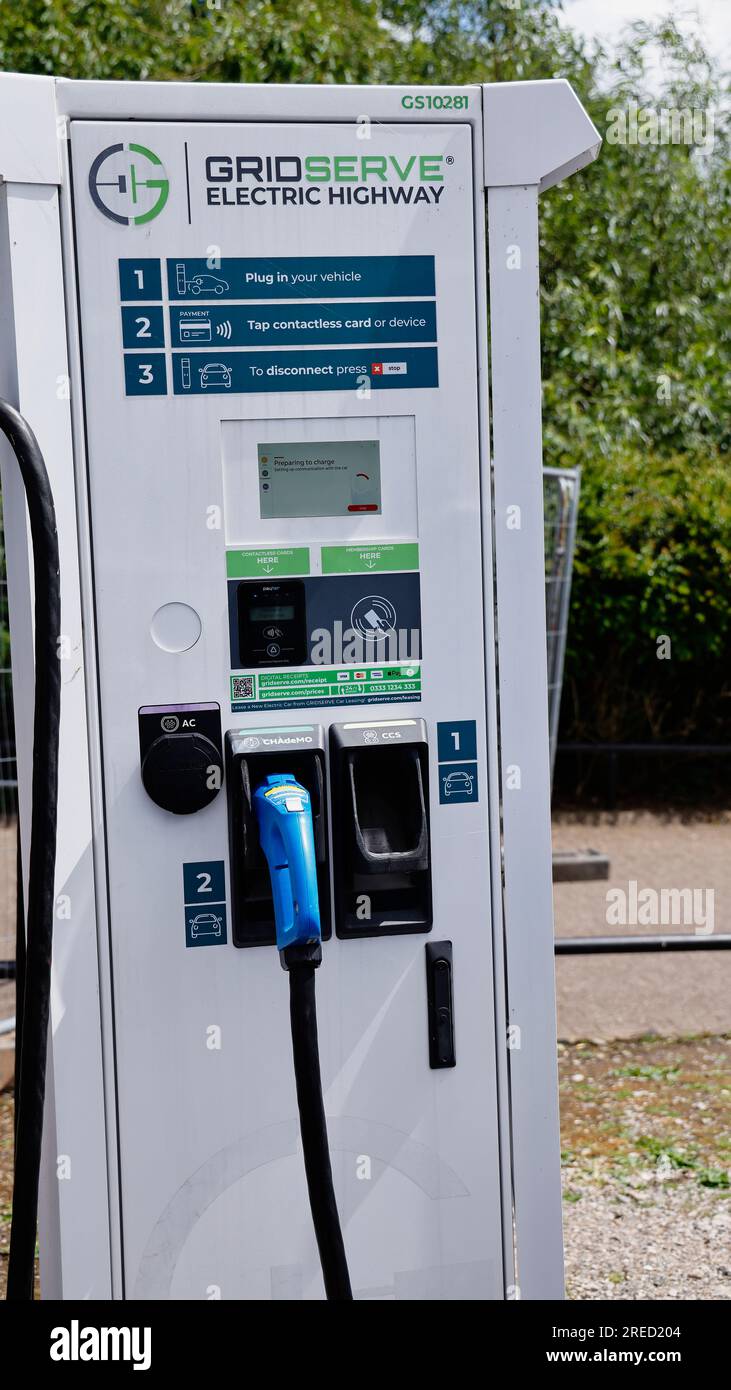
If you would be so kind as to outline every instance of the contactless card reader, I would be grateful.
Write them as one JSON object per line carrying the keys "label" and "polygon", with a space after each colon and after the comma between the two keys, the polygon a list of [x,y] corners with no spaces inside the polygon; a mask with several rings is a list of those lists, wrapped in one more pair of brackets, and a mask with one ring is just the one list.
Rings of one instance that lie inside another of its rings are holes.
{"label": "contactless card reader", "polygon": [[302,580],[295,580],[261,582],[257,580],[239,583],[237,594],[239,646],[241,664],[246,667],[293,666],[302,664],[306,659],[306,633],[304,587]]}

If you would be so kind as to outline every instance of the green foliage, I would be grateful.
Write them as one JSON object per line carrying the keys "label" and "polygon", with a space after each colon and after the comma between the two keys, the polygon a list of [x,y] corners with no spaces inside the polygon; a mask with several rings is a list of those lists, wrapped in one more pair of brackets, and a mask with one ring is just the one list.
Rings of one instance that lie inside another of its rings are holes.
{"label": "green foliage", "polygon": [[0,11],[0,68],[80,78],[161,80],[180,79],[226,82],[361,82],[377,80],[379,66],[394,43],[379,23],[379,6],[370,0],[298,0],[295,4],[273,0],[24,0],[18,4],[5,2]]}
{"label": "green foliage", "polygon": [[[542,199],[542,267],[545,306],[544,347],[548,462],[557,463],[568,457],[578,463],[577,445],[588,444],[592,455],[628,445],[667,454],[703,448],[708,442],[725,451],[731,441],[727,405],[731,308],[728,233],[731,210],[728,131],[720,121],[723,94],[707,64],[702,71],[692,49],[685,50],[686,83],[683,88],[671,70],[664,88],[650,100],[638,73],[638,49],[632,44],[619,53],[614,80],[603,95],[588,98],[589,109],[600,131],[610,128],[609,113],[630,102],[657,107],[697,107],[717,112],[713,148],[696,149],[684,144],[624,145],[605,140],[599,162]],[[658,31],[665,62],[678,62],[678,36],[672,27]]]}
{"label": "green foliage", "polygon": [[[724,89],[699,41],[685,39],[673,22],[635,25],[612,62],[598,49],[591,51],[560,20],[555,0],[300,0],[6,0],[0,7],[0,68],[73,77],[247,82],[452,83],[569,77],[603,135],[611,130],[613,110],[634,101],[639,107],[702,108],[715,114],[715,142],[701,150],[682,144],[619,144],[606,139],[599,161],[541,199],[545,461],[552,465],[582,466],[582,499],[566,676],[564,731],[578,738],[721,737],[731,691],[727,674],[731,601],[731,498],[728,479],[731,178]],[[657,660],[656,637],[671,638],[672,661]]]}
{"label": "green foliage", "polygon": [[[731,496],[727,457],[707,445],[688,454],[666,456],[624,448],[592,460],[584,473],[569,639],[568,688],[577,735],[619,740],[651,735],[657,738],[691,738],[701,717],[707,734],[721,739],[724,699],[731,697],[727,655],[731,641]],[[670,638],[670,653],[657,643],[664,635]]]}
{"label": "green foliage", "polygon": [[573,84],[583,90],[591,84],[591,64],[579,40],[557,20],[561,0],[525,0],[517,5],[500,0],[395,0],[380,5],[385,20],[393,25],[404,46],[406,80],[427,83],[491,82],[542,79],[571,74]]}
{"label": "green foliage", "polygon": [[728,1171],[720,1168],[709,1168],[702,1164],[695,1153],[684,1149],[680,1149],[661,1139],[654,1137],[642,1137],[637,1142],[637,1148],[648,1154],[659,1163],[663,1163],[669,1169],[687,1170],[692,1172],[700,1186],[725,1189],[731,1187],[731,1178]]}
{"label": "green foliage", "polygon": [[680,1071],[680,1065],[640,1065],[636,1064],[617,1068],[610,1073],[612,1077],[629,1077],[660,1081],[664,1080],[675,1081]]}
{"label": "green foliage", "polygon": [[[582,488],[563,715],[564,732],[577,739],[726,741],[730,687],[728,654],[731,635],[731,485],[729,479],[729,345],[731,310],[728,226],[731,221],[728,126],[722,119],[726,95],[705,54],[667,22],[654,30],[637,25],[601,90],[584,93],[597,128],[606,133],[612,111],[628,105],[711,110],[715,117],[715,142],[701,149],[681,144],[604,144],[598,163],[542,199],[542,249],[545,458],[551,465],[582,466]],[[662,58],[663,87],[650,95],[644,66],[652,42]],[[671,660],[658,660],[657,637],[670,637]]]}

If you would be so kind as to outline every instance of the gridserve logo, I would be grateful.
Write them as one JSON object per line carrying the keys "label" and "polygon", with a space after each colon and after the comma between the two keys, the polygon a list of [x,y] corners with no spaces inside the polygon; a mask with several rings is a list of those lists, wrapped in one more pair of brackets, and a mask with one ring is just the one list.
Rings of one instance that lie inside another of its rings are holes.
{"label": "gridserve logo", "polygon": [[168,199],[170,185],[162,161],[153,151],[142,145],[133,142],[111,144],[98,154],[91,165],[88,182],[90,195],[95,205],[104,216],[120,225],[142,225],[150,222],[161,213]]}

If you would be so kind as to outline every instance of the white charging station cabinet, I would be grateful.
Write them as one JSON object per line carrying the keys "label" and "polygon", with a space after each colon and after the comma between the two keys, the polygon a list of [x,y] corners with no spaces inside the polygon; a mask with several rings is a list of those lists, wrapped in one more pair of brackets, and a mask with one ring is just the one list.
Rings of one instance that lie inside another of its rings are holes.
{"label": "white charging station cabinet", "polygon": [[[44,452],[57,504],[62,584],[62,702],[57,904],[41,1220],[42,1293],[49,1298],[316,1300],[324,1295],[299,1146],[285,979],[279,965],[247,801],[259,774],[289,767],[312,782],[324,942],[317,982],[321,1064],[335,1186],[356,1299],[439,1300],[562,1297],[563,1288],[554,994],[541,462],[538,195],[596,157],[600,139],[566,81],[432,88],[285,87],[86,82],[0,76],[0,391],[26,415]],[[2,449],[22,830],[29,825],[33,662],[29,546],[22,492]]]}

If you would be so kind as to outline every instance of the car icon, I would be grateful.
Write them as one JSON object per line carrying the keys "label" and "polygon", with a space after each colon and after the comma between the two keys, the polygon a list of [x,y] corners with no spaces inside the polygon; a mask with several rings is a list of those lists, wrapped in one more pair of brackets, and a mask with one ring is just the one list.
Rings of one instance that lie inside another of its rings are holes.
{"label": "car icon", "polygon": [[221,938],[222,919],[211,913],[207,913],[199,913],[190,921],[190,929],[191,937],[195,939],[206,936]]}
{"label": "car icon", "polygon": [[198,295],[206,293],[220,295],[229,289],[229,284],[224,280],[213,275],[201,273],[194,276],[186,282],[186,289],[194,295]]}
{"label": "car icon", "polygon": [[224,363],[216,362],[209,362],[199,369],[201,390],[206,390],[208,387],[230,389],[232,384],[231,368]]}
{"label": "car icon", "polygon": [[456,795],[471,796],[473,787],[473,777],[463,771],[454,771],[444,779],[443,788],[444,795],[447,797]]}

